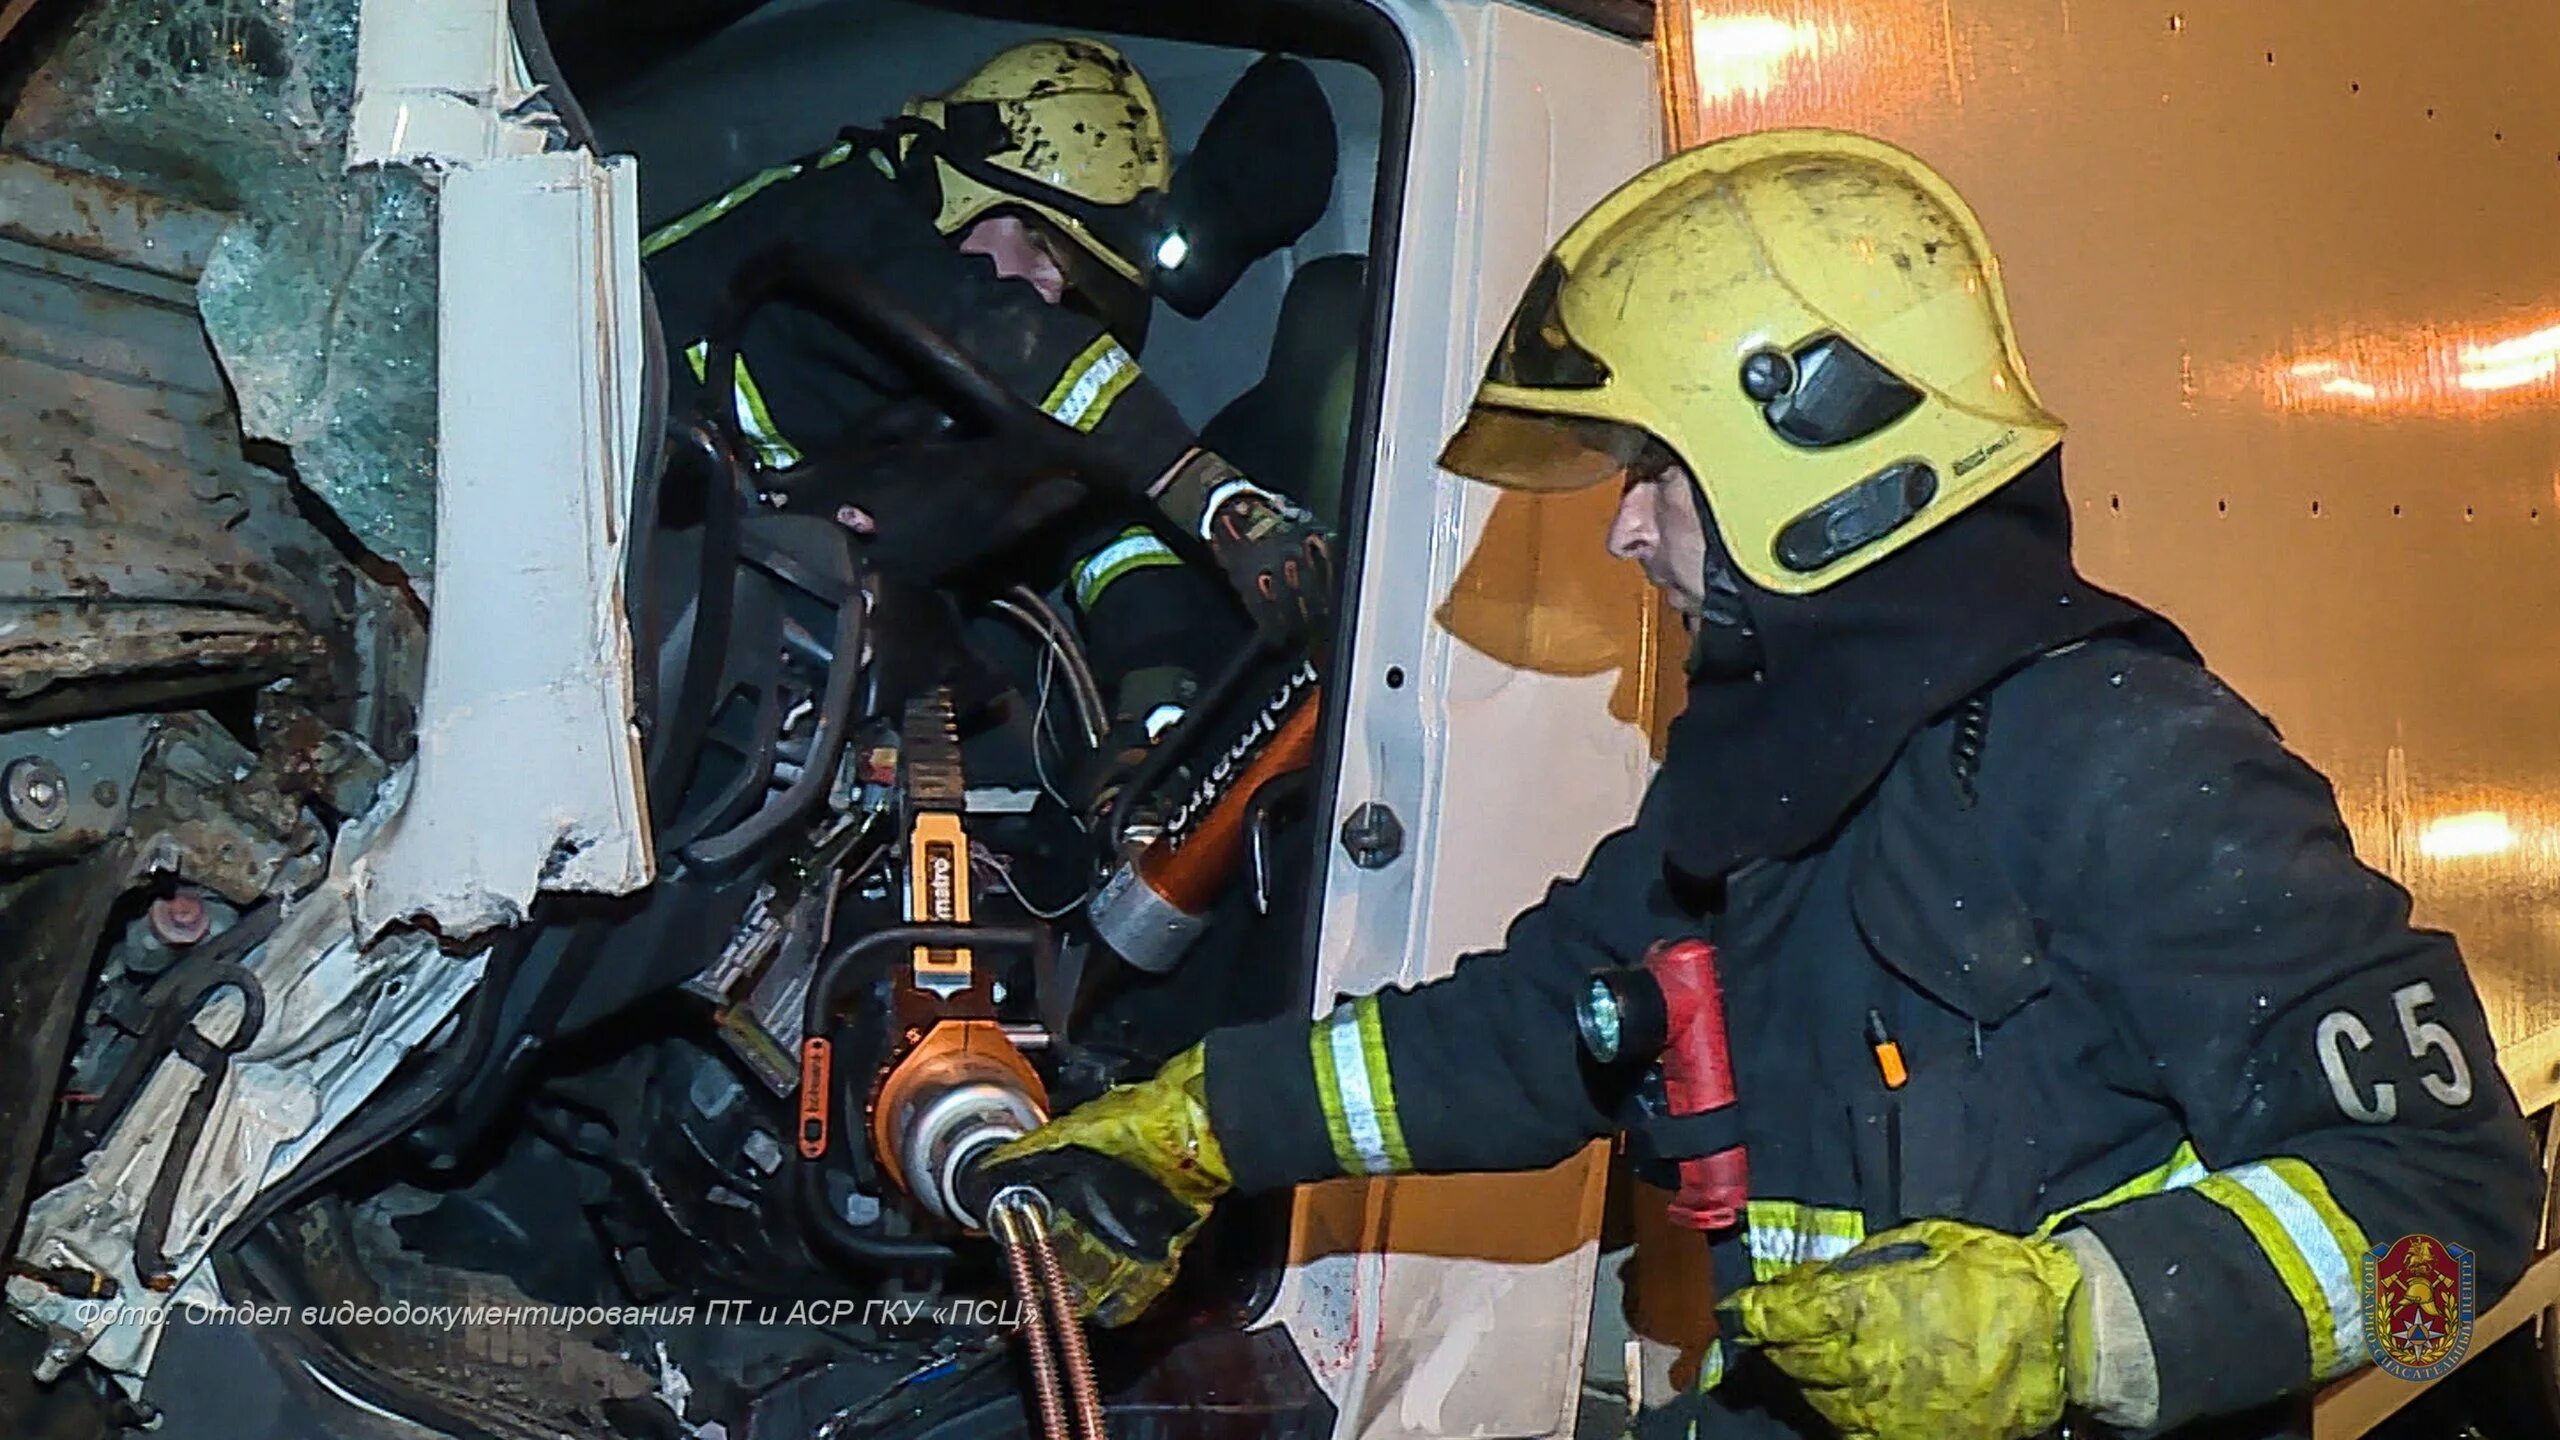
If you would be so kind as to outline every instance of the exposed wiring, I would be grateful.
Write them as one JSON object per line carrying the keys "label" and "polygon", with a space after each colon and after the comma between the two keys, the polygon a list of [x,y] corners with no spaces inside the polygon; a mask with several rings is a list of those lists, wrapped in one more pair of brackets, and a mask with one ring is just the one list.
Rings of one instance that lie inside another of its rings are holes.
{"label": "exposed wiring", "polygon": [[1047,747],[1054,733],[1048,719],[1053,676],[1054,652],[1044,652],[1033,721],[1032,747],[1035,772],[1043,790],[1082,825],[1082,818],[1075,805],[1068,800],[1049,777],[1045,758]]}
{"label": "exposed wiring", "polygon": [[1071,628],[1040,595],[1018,584],[990,602],[992,608],[1032,634],[1049,656],[1056,657],[1065,667],[1069,692],[1088,749],[1099,747],[1109,726],[1108,713],[1091,666]]}
{"label": "exposed wiring", "polygon": [[1044,908],[1033,901],[1017,880],[1011,862],[980,842],[971,841],[972,861],[984,865],[1003,881],[1006,888],[1032,915],[1043,920],[1053,920],[1071,913],[1085,905],[1091,899],[1091,888],[1067,903],[1053,908]]}

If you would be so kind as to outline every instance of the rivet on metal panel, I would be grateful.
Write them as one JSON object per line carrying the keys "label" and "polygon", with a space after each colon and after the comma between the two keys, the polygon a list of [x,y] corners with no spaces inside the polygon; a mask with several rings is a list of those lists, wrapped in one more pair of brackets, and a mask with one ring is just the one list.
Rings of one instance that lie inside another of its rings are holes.
{"label": "rivet on metal panel", "polygon": [[13,822],[23,829],[45,834],[60,828],[69,817],[70,800],[68,783],[61,769],[50,761],[40,757],[22,757],[9,765],[0,780],[0,804]]}
{"label": "rivet on metal panel", "polygon": [[1391,808],[1379,802],[1368,802],[1358,807],[1345,819],[1340,832],[1341,843],[1354,865],[1364,869],[1381,869],[1402,855],[1405,838],[1400,820]]}
{"label": "rivet on metal panel", "polygon": [[166,945],[181,947],[197,944],[210,933],[212,916],[201,895],[183,890],[155,900],[148,913],[148,921],[153,934]]}

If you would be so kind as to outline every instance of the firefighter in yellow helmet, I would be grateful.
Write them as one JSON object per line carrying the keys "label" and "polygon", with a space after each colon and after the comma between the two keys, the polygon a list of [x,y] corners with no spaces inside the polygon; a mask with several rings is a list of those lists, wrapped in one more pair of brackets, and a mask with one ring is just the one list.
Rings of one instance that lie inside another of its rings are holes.
{"label": "firefighter in yellow helmet", "polygon": [[1133,349],[1145,331],[1149,283],[1165,238],[1161,206],[1171,184],[1171,148],[1156,101],[1140,72],[1115,49],[1098,41],[1057,39],[1020,44],[994,56],[963,82],[942,96],[913,99],[903,109],[900,145],[906,164],[930,163],[937,193],[933,227],[944,236],[972,236],[988,218],[1011,216],[1038,240],[1037,253],[1013,258],[982,237],[1000,272],[1030,274],[1046,296],[1054,287],[1082,296]]}
{"label": "firefighter in yellow helmet", "polygon": [[[893,574],[940,586],[1022,578],[1010,561],[1043,551],[1043,512],[1023,506],[1019,459],[986,449],[899,465],[899,443],[940,437],[948,423],[938,403],[866,338],[803,306],[764,304],[738,334],[734,395],[704,395],[711,334],[738,277],[750,277],[779,240],[862,271],[951,339],[1021,399],[1107,443],[1172,521],[1206,541],[1255,624],[1278,630],[1323,625],[1333,603],[1329,541],[1311,515],[1210,452],[1136,362],[1166,248],[1173,157],[1159,106],[1143,75],[1115,47],[1089,38],[1026,41],[994,55],[948,92],[911,101],[877,129],[848,129],[828,148],[762,172],[650,229],[641,246],[671,348],[674,410],[728,407],[767,498],[785,512],[837,517],[863,538],[871,563]],[[1216,588],[1145,527],[1111,523],[1069,544],[1062,585],[1078,611],[1115,720],[1082,799],[1094,805],[1246,633]]]}
{"label": "firefighter in yellow helmet", "polygon": [[[2024,1440],[2076,1416],[2146,1434],[2289,1435],[2306,1391],[2366,1363],[2357,1266],[2373,1242],[2419,1231],[2473,1251],[2485,1307],[2530,1258],[2541,1190],[2527,1135],[2452,937],[2410,927],[2406,893],[2356,859],[2329,789],[2158,615],[2084,581],[2072,564],[2056,421],[2027,379],[1994,254],[1972,210],[1923,162],[1885,143],[1825,130],[1735,136],[1642,173],[1570,229],[1530,282],[1444,465],[1528,490],[1622,484],[1611,548],[1641,564],[1693,626],[1689,700],[1637,819],[1445,980],[1346,1000],[1325,1019],[1232,1028],[998,1154],[987,1180],[1039,1188],[1097,1315],[1120,1321],[1149,1303],[1216,1197],[1336,1175],[1541,1168],[1619,1130],[1648,1167],[1743,1146],[1750,1196],[1732,1228],[1711,1233],[1725,1325],[1695,1393],[1639,1426],[1697,1438],[1839,1435],[1887,1440]],[[1737,1102],[1705,1117],[1666,1117],[1649,1061],[1591,1000],[1595,977],[1682,937],[1716,946]]]}

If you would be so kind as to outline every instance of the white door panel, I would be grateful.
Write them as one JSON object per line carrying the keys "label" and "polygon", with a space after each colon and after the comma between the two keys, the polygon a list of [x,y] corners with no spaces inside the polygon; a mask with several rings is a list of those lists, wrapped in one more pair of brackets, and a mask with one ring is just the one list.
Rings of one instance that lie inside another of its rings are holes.
{"label": "white door panel", "polygon": [[[1647,776],[1648,634],[1656,613],[1639,577],[1600,549],[1610,496],[1541,500],[1496,495],[1436,470],[1435,454],[1461,413],[1514,299],[1563,225],[1660,153],[1652,58],[1646,47],[1535,13],[1497,5],[1380,0],[1415,48],[1417,84],[1375,481],[1364,544],[1359,633],[1339,672],[1348,708],[1337,825],[1364,801],[1389,804],[1405,824],[1406,853],[1380,870],[1361,870],[1333,846],[1319,956],[1320,1000],[1444,975],[1461,953],[1497,944],[1509,920],[1632,815]],[[1545,1174],[1337,1184],[1310,1189],[1301,1205],[1296,1265],[1276,1309],[1341,1410],[1340,1436],[1540,1436],[1569,1432],[1574,1417],[1605,1177],[1596,1150]]]}

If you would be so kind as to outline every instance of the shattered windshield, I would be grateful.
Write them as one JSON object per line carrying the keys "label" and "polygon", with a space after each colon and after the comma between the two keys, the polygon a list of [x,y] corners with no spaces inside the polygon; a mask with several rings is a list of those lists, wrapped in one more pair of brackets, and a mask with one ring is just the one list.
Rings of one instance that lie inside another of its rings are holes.
{"label": "shattered windshield", "polygon": [[434,191],[408,169],[345,169],[361,0],[105,0],[35,77],[0,140],[7,148],[235,215],[205,265],[197,290],[203,322],[238,397],[247,435],[289,449],[293,470],[370,550],[424,581],[434,552],[435,306]]}

